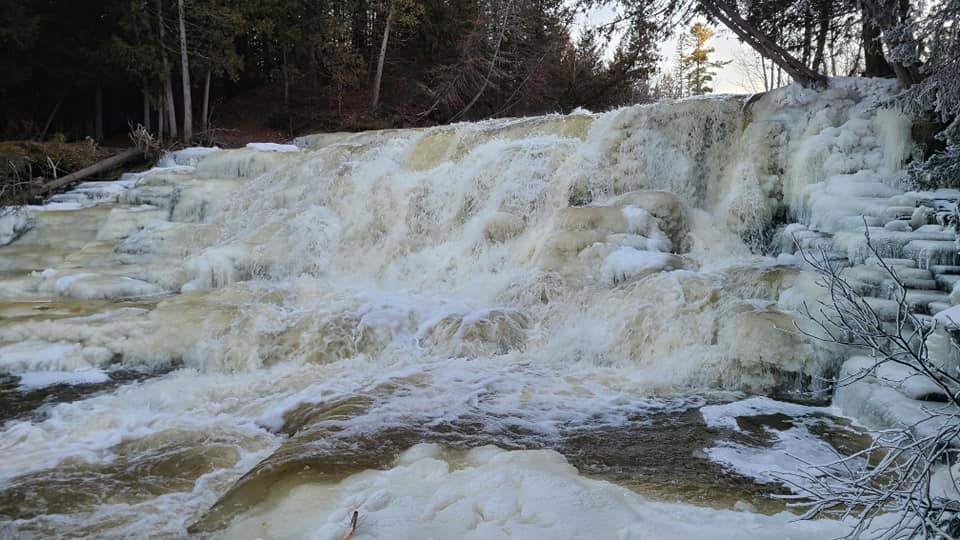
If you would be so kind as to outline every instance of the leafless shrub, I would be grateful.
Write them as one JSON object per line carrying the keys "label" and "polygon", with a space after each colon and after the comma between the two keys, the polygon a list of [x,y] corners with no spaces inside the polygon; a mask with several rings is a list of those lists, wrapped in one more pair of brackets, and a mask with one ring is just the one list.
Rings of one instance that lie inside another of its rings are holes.
{"label": "leafless shrub", "polygon": [[160,140],[154,137],[147,128],[140,124],[135,125],[137,126],[130,125],[129,137],[136,147],[143,151],[146,156],[154,160],[160,156],[165,150]]}
{"label": "leafless shrub", "polygon": [[32,178],[32,165],[28,163],[26,166],[27,171],[22,171],[20,166],[16,163],[12,161],[8,161],[7,166],[9,173],[0,174],[0,208],[12,207],[19,204],[28,199],[33,191],[34,184]]}

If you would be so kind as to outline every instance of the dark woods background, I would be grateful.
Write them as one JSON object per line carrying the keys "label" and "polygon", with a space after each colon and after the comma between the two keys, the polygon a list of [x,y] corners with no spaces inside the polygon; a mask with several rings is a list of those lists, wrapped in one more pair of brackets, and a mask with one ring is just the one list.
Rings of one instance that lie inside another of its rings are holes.
{"label": "dark woods background", "polygon": [[[185,0],[183,14],[194,131],[266,121],[266,126],[292,133],[307,129],[350,129],[427,124],[482,117],[568,111],[581,104],[602,109],[633,101],[639,84],[648,79],[656,67],[656,43],[663,34],[643,23],[627,30],[611,60],[601,58],[602,36],[591,32],[573,44],[570,34],[573,12],[559,0]],[[58,132],[69,138],[125,136],[131,124],[142,123],[158,131],[161,111],[176,111],[175,115],[163,114],[164,132],[183,132],[183,78],[178,0],[0,0],[0,137],[42,139]],[[382,50],[383,63],[378,104],[371,101]]]}
{"label": "dark woods background", "polygon": [[[0,0],[0,139],[124,140],[132,125],[141,124],[166,137],[210,141],[238,132],[248,139],[315,131],[428,125],[490,117],[566,112],[580,106],[595,110],[710,90],[703,79],[720,66],[707,46],[692,51],[698,37],[686,41],[691,50],[676,50],[676,68],[658,72],[658,46],[675,27],[684,33],[696,18],[717,29],[728,27],[762,53],[754,67],[765,88],[820,75],[895,75],[909,85],[921,81],[936,49],[922,39],[918,15],[940,5],[949,18],[956,16],[957,0],[922,5],[917,0],[755,0],[751,2],[724,0],[157,0]],[[577,12],[601,7],[617,14],[612,24],[574,31]],[[950,32],[956,46],[956,23]]]}

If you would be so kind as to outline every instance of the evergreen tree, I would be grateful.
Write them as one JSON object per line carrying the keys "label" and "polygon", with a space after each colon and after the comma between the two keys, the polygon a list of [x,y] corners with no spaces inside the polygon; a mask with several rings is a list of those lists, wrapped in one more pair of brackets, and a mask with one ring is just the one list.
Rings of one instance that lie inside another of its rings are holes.
{"label": "evergreen tree", "polygon": [[685,84],[691,95],[702,95],[713,91],[710,85],[716,74],[716,70],[730,63],[729,61],[714,61],[710,59],[710,55],[715,52],[714,48],[706,46],[706,42],[714,35],[714,31],[703,23],[697,22],[690,28],[689,33],[693,47],[691,53],[681,56],[681,62],[684,67]]}

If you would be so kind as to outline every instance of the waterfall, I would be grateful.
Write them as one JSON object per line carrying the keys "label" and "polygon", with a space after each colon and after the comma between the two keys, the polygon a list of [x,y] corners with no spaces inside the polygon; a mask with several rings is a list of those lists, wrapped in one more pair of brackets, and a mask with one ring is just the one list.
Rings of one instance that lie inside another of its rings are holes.
{"label": "waterfall", "polygon": [[[388,468],[401,451],[397,468],[354,478],[345,493],[378,511],[368,492],[376,485],[400,509],[416,478],[466,505],[460,482],[517,501],[556,484],[560,498],[577,499],[586,489],[610,502],[591,519],[622,527],[624,538],[642,534],[624,516],[653,520],[657,509],[631,501],[622,487],[583,478],[554,451],[578,428],[594,432],[701,405],[723,392],[770,393],[803,389],[837,368],[837,358],[818,353],[795,331],[794,301],[808,286],[788,235],[810,239],[856,233],[863,215],[881,220],[906,199],[896,181],[911,149],[909,119],[876,106],[896,89],[887,81],[838,80],[821,92],[791,86],[754,99],[721,96],[623,108],[606,113],[496,120],[420,129],[305,136],[291,145],[252,145],[238,150],[191,149],[169,154],[156,168],[112,183],[89,183],[26,211],[0,215],[0,314],[0,371],[23,381],[115,381],[109,390],[50,408],[41,418],[19,417],[4,425],[0,480],[50,496],[65,466],[74,468],[79,487],[105,482],[142,487],[116,510],[100,499],[22,511],[36,534],[58,530],[52,513],[71,513],[74,527],[89,534],[122,536],[156,527],[178,536],[189,526],[216,531],[257,501],[257,490],[273,490],[278,538],[300,528],[278,524],[305,511],[290,494],[302,489],[331,508],[330,523],[348,522],[347,505],[327,485],[297,488],[291,471],[337,480],[366,469]],[[768,538],[779,538],[787,519],[751,514]],[[481,515],[522,516],[489,501],[477,503]],[[434,499],[423,520],[443,523],[444,501]],[[146,466],[164,481],[148,490],[136,476]],[[232,523],[241,538],[261,519],[257,514]],[[439,525],[408,533],[414,537],[455,534]],[[736,521],[737,517],[699,508],[704,520]],[[530,511],[544,519],[550,503],[537,498]],[[615,535],[605,524],[592,535],[577,522],[585,538]],[[325,535],[335,537],[340,525],[313,525]],[[355,450],[354,465],[328,457]],[[505,475],[528,479],[514,483],[481,480]],[[809,526],[809,538],[821,537],[826,529]],[[132,382],[118,374],[146,374]]]}

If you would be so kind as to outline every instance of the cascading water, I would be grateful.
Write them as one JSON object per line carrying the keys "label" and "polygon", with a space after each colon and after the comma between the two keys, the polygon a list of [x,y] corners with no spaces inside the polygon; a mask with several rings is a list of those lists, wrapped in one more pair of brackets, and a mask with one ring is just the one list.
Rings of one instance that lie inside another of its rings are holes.
{"label": "cascading water", "polygon": [[[188,150],[166,156],[158,168],[114,183],[88,183],[46,205],[0,216],[0,347],[3,428],[0,437],[0,529],[16,536],[179,537],[190,533],[239,538],[343,538],[352,510],[360,511],[363,538],[681,538],[818,538],[843,532],[841,522],[793,523],[767,495],[779,489],[764,473],[790,467],[786,452],[821,458],[830,446],[812,433],[847,428],[831,409],[737,399],[749,394],[793,391],[835,368],[837,359],[816,353],[794,329],[791,300],[806,294],[797,256],[779,253],[773,234],[788,215],[802,223],[788,230],[801,233],[854,231],[853,216],[886,212],[910,146],[908,120],[873,105],[894,90],[887,82],[840,80],[823,93],[785,87],[750,103],[736,96],[624,108],[608,113],[502,120],[427,129],[304,137],[293,146],[257,145],[237,150]],[[791,417],[779,430],[738,420],[762,414]],[[752,432],[766,443],[753,448],[736,441]],[[770,465],[757,475],[742,467],[746,459]]]}

